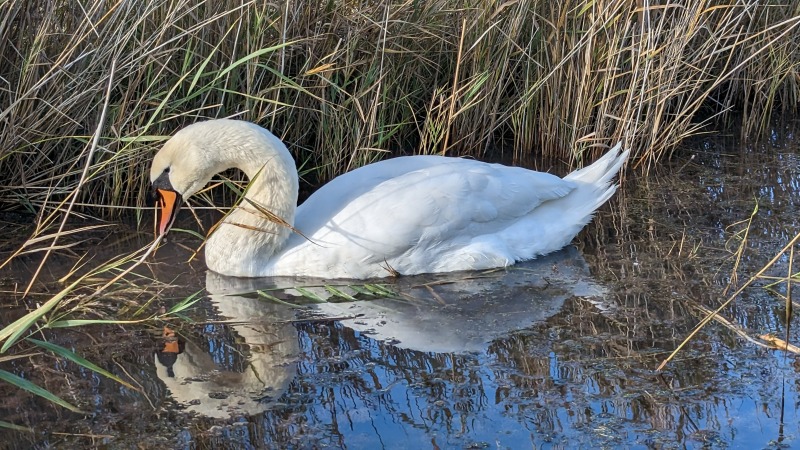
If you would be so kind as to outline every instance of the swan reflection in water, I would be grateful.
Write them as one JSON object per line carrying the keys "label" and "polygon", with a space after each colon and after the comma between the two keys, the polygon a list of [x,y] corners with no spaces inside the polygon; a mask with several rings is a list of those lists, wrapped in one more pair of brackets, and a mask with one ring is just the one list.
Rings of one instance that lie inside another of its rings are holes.
{"label": "swan reflection in water", "polygon": [[172,331],[165,328],[165,342],[163,348],[156,355],[157,376],[163,381],[174,399],[189,411],[212,417],[225,418],[235,414],[254,414],[264,410],[285,390],[297,370],[293,364],[299,352],[296,329],[291,322],[295,315],[290,308],[250,297],[211,294],[209,300],[237,338],[216,340],[232,348],[234,343],[245,343],[247,355],[240,371],[226,370],[215,359],[229,351],[220,348],[205,350],[195,343],[181,340],[169,335]]}
{"label": "swan reflection in water", "polygon": [[[213,417],[227,417],[232,414],[256,414],[265,410],[282,394],[297,372],[296,362],[301,351],[295,321],[338,321],[344,326],[378,341],[410,351],[430,353],[450,353],[485,352],[492,341],[545,320],[559,311],[568,298],[581,297],[593,302],[602,310],[605,289],[591,279],[587,265],[575,248],[569,247],[559,252],[508,268],[489,271],[416,276],[379,281],[396,294],[388,298],[331,303],[321,303],[295,307],[252,294],[258,290],[269,290],[270,294],[288,302],[296,302],[301,295],[292,287],[305,286],[304,290],[322,298],[332,296],[324,280],[288,278],[246,279],[225,277],[209,271],[206,280],[206,287],[213,305],[221,315],[231,323],[230,328],[249,349],[246,364],[241,372],[221,370],[208,352],[189,342],[179,349],[168,338],[166,346],[176,353],[160,352],[167,365],[157,358],[158,377],[163,380],[175,400],[194,412]],[[347,290],[347,286],[337,281],[337,290]]]}

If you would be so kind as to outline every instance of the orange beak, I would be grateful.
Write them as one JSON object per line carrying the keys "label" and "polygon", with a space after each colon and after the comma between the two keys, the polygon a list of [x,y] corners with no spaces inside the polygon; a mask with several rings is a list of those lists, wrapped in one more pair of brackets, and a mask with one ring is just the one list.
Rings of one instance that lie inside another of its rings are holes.
{"label": "orange beak", "polygon": [[176,218],[181,202],[181,196],[176,191],[161,189],[155,189],[158,197],[158,225],[157,234],[160,236],[166,234],[172,226]]}

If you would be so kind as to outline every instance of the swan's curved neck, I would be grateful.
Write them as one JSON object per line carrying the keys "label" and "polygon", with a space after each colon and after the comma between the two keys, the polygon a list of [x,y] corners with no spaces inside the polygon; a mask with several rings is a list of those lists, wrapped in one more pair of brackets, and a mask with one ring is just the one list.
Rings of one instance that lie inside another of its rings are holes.
{"label": "swan's curved neck", "polygon": [[234,210],[221,221],[206,242],[205,249],[207,266],[216,272],[224,274],[238,274],[255,273],[257,268],[248,266],[256,264],[266,264],[270,257],[280,250],[292,231],[288,227],[269,217],[265,210],[293,226],[298,194],[299,184],[294,161],[283,143],[268,131],[258,128],[243,136],[239,136],[233,146],[228,139],[226,146],[215,149],[221,160],[228,161],[228,165],[241,169],[250,180],[245,196]]}

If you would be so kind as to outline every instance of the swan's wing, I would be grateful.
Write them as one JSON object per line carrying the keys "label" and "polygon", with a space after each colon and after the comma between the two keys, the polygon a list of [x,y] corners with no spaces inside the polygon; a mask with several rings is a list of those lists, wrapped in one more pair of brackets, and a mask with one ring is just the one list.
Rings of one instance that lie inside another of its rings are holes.
{"label": "swan's wing", "polygon": [[435,260],[454,247],[469,245],[474,238],[498,233],[546,201],[563,197],[574,189],[573,183],[549,174],[463,159],[426,156],[393,159],[364,167],[336,179],[318,191],[297,210],[296,227],[312,239],[314,244],[294,238],[281,259],[298,266],[302,257],[304,264],[319,264],[330,267],[401,261],[396,264],[424,264],[424,260]]}
{"label": "swan's wing", "polygon": [[428,168],[452,159],[438,156],[414,156],[395,158],[374,163],[343,174],[324,185],[299,206],[296,215],[295,224],[299,229],[311,232],[320,228],[340,211],[352,202],[386,181],[400,177],[411,172]]}

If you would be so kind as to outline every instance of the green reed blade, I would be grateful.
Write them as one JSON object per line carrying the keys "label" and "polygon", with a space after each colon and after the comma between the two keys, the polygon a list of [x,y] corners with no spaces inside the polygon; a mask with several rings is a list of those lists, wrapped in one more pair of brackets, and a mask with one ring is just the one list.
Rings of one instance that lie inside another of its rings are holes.
{"label": "green reed blade", "polygon": [[38,308],[0,330],[0,341],[6,340],[4,344],[0,349],[0,353],[4,353],[9,348],[19,339],[21,335],[30,329],[34,323],[60,303],[84,278],[79,278]]}
{"label": "green reed blade", "polygon": [[38,346],[46,349],[57,355],[78,365],[102,375],[119,383],[130,389],[137,390],[135,387],[111,373],[65,348],[61,346],[48,342],[32,338],[27,338],[26,340]]}
{"label": "green reed blade", "polygon": [[183,311],[189,308],[203,298],[198,296],[203,290],[194,293],[187,297],[183,300],[172,307],[166,314],[175,314]]}
{"label": "green reed blade", "polygon": [[13,430],[18,431],[30,432],[34,432],[34,430],[28,427],[18,425],[8,422],[1,420],[0,421],[0,428],[4,428]]}
{"label": "green reed blade", "polygon": [[27,380],[7,371],[0,369],[0,380],[5,381],[19,388],[27,391],[46,399],[51,402],[59,405],[74,412],[81,413],[85,413],[83,411],[59,397],[43,388]]}

